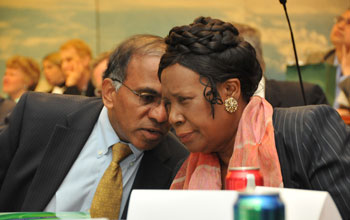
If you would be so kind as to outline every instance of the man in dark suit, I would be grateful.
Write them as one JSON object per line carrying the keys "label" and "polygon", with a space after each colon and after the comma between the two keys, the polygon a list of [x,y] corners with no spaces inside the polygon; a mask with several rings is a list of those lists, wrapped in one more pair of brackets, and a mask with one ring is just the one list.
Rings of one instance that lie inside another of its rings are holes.
{"label": "man in dark suit", "polygon": [[[302,95],[300,86],[299,82],[281,81],[272,80],[266,79],[265,82],[265,99],[274,107],[286,107],[301,106],[305,105]],[[325,104],[329,104],[326,97],[321,87],[315,84],[304,82],[303,84],[305,93],[306,101],[308,105]]]}
{"label": "man in dark suit", "polygon": [[[335,23],[332,28],[330,35],[330,39],[334,47],[334,52],[332,51],[326,55],[324,59],[325,61],[329,60],[337,66],[336,77],[336,81],[335,100],[333,106],[336,108],[349,108],[350,106],[348,94],[349,88],[345,88],[342,84],[343,81],[348,79],[350,75],[350,13],[350,8],[349,8],[339,16],[338,15]],[[344,93],[344,89],[348,91]]]}
{"label": "man in dark suit", "polygon": [[313,105],[307,106],[287,108],[275,108],[273,115],[273,122],[275,138],[275,142],[282,173],[284,187],[288,188],[305,189],[327,191],[329,192],[343,218],[350,219],[350,177],[349,173],[350,167],[350,127],[345,125],[338,113],[330,106],[324,105]]}
{"label": "man in dark suit", "polygon": [[149,35],[137,35],[123,42],[111,55],[102,86],[102,99],[68,95],[59,95],[39,93],[26,93],[17,105],[9,119],[9,124],[0,135],[0,212],[19,211],[88,211],[90,207],[101,178],[112,160],[112,146],[119,142],[127,144],[133,153],[119,163],[122,170],[123,189],[120,209],[115,210],[119,218],[126,219],[127,208],[129,196],[132,189],[167,189],[177,171],[177,163],[189,154],[172,134],[168,133],[169,126],[165,109],[161,102],[161,85],[157,77],[157,73],[160,57],[164,52],[165,46],[162,38]]}

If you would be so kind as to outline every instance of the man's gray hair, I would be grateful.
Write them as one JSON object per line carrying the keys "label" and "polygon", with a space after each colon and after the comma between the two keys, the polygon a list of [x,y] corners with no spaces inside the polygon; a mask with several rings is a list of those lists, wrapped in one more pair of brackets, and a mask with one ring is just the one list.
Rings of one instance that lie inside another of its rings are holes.
{"label": "man's gray hair", "polygon": [[134,55],[149,56],[157,56],[161,57],[165,53],[166,45],[163,38],[153,35],[134,35],[121,43],[112,53],[109,59],[108,66],[104,74],[103,78],[109,78],[113,79],[117,91],[122,84],[118,82],[123,82],[127,76],[126,70],[129,63],[131,59]]}

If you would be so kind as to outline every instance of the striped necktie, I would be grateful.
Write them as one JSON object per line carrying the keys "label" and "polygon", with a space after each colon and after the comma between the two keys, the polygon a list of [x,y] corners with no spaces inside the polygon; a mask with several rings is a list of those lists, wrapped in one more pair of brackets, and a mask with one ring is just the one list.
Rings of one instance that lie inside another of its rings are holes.
{"label": "striped necktie", "polygon": [[111,219],[118,219],[119,215],[122,196],[123,189],[122,176],[122,171],[119,165],[119,162],[132,153],[128,145],[121,143],[116,143],[112,148],[112,161],[101,179],[95,193],[90,210],[90,214],[92,218],[99,218],[103,217]]}

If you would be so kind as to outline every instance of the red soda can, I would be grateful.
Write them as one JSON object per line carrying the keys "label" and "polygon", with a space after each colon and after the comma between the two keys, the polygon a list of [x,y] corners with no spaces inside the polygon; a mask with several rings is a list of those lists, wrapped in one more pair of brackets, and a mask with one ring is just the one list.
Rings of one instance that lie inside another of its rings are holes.
{"label": "red soda can", "polygon": [[242,191],[246,189],[248,183],[250,185],[255,184],[252,186],[263,186],[263,178],[259,171],[259,167],[232,167],[231,169],[230,167],[226,177],[226,189],[231,190],[237,190]]}

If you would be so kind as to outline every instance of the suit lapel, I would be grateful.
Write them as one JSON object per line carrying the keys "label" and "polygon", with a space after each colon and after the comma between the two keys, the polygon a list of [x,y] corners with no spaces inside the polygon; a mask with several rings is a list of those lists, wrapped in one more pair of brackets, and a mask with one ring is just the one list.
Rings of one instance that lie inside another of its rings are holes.
{"label": "suit lapel", "polygon": [[[173,170],[166,166],[165,162],[170,156],[168,149],[168,145],[167,142],[163,142],[154,149],[150,151],[145,151],[138,171],[135,180],[133,184],[132,189],[169,189],[172,180]],[[122,219],[126,219],[130,197],[129,195],[127,202],[123,211]]]}
{"label": "suit lapel", "polygon": [[68,116],[66,123],[57,124],[47,146],[46,151],[27,194],[26,198],[22,206],[22,210],[31,211],[43,210],[49,202],[59,187],[75,161],[89,136],[94,126],[103,105],[101,101],[97,101],[89,102],[85,107],[80,105],[80,110]]}
{"label": "suit lapel", "polygon": [[172,170],[164,164],[163,163],[157,156],[152,153],[154,152],[147,151],[145,153],[141,163],[136,177],[133,185],[132,189],[160,189],[167,188],[168,185],[171,181]]}

